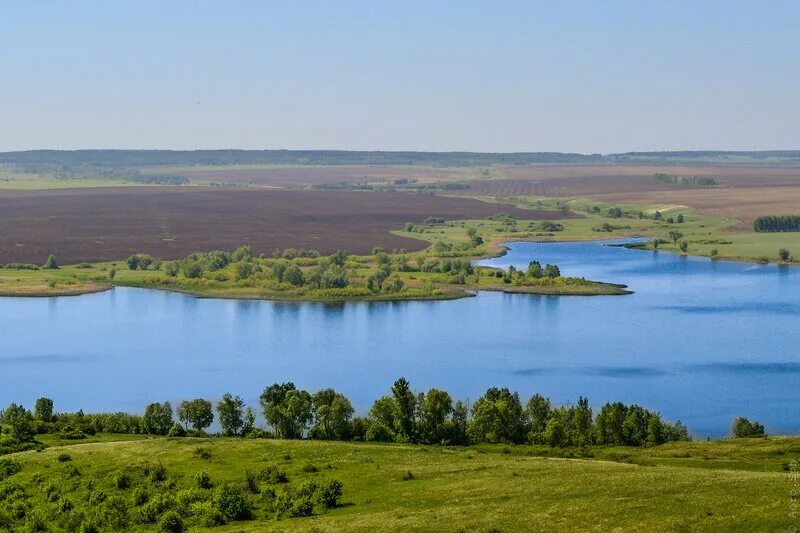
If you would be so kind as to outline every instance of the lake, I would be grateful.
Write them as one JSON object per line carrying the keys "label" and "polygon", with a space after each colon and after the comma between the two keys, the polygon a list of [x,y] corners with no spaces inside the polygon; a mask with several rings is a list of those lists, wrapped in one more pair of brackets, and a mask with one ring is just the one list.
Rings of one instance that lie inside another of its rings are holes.
{"label": "lake", "polygon": [[141,412],[147,402],[238,394],[254,406],[262,389],[271,383],[290,380],[311,391],[330,386],[346,394],[362,414],[400,375],[408,378],[415,389],[444,388],[456,398],[474,400],[489,386],[504,386],[519,391],[524,400],[537,391],[564,405],[585,394],[596,409],[607,400],[637,403],[685,423],[694,436],[722,436],[728,432],[733,416],[758,418],[771,433],[800,432],[800,270],[794,267],[718,261],[590,243],[511,243],[508,255],[478,263],[523,268],[532,260],[559,264],[562,274],[627,284],[635,293],[629,296],[557,297],[484,293],[457,301],[325,304],[199,299],[165,291],[125,288],[75,297],[47,298],[0,298],[0,403],[21,402],[30,407],[41,394],[55,398],[56,410],[121,410]]}

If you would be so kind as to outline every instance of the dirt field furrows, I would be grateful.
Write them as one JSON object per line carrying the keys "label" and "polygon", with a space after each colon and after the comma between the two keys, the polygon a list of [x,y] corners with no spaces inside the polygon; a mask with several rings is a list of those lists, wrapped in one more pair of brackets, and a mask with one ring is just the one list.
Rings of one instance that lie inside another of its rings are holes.
{"label": "dirt field furrows", "polygon": [[562,212],[525,210],[468,199],[398,193],[161,187],[26,191],[0,191],[0,263],[19,262],[43,262],[51,252],[63,263],[122,259],[133,253],[144,252],[163,259],[179,258],[193,252],[215,249],[232,249],[242,243],[249,243],[257,253],[270,253],[277,248],[312,248],[327,254],[340,248],[355,253],[368,253],[373,246],[418,250],[428,245],[423,241],[399,237],[388,233],[410,222],[419,223],[432,214],[449,219],[482,218],[503,212],[525,219],[564,219]]}
{"label": "dirt field furrows", "polygon": [[[534,195],[564,197],[586,197],[609,203],[667,204],[687,205],[705,214],[740,218],[742,222],[733,229],[749,230],[755,218],[762,215],[800,213],[800,167],[758,167],[748,166],[724,167],[592,166],[533,166],[529,167],[514,167],[503,169],[509,179],[473,181],[470,189],[458,192],[459,196],[501,197],[519,195]],[[711,188],[694,188],[670,186],[656,181],[653,176],[657,171],[675,175],[691,175],[714,176],[719,185]]]}

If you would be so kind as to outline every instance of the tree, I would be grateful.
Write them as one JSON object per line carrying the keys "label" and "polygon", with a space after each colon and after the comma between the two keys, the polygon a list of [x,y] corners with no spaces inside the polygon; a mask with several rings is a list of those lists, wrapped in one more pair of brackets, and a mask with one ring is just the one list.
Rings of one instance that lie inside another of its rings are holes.
{"label": "tree", "polygon": [[595,420],[595,439],[598,444],[613,445],[620,445],[624,443],[623,430],[623,425],[627,416],[627,406],[619,402],[614,402],[603,405]]}
{"label": "tree", "polygon": [[326,289],[335,288],[343,288],[349,286],[349,281],[345,269],[341,266],[334,263],[322,272],[320,279],[320,288]]}
{"label": "tree", "polygon": [[398,293],[403,291],[405,285],[403,280],[399,276],[395,275],[388,278],[382,286],[382,291],[388,293]]}
{"label": "tree", "polygon": [[471,438],[477,442],[493,442],[520,443],[524,442],[527,432],[527,421],[517,393],[511,393],[509,389],[492,387],[488,389],[484,395],[476,401],[472,408],[472,421],[468,428]]}
{"label": "tree", "polygon": [[533,261],[529,263],[527,271],[526,276],[533,278],[540,278],[544,276],[544,273],[541,264],[537,261]]}
{"label": "tree", "polygon": [[673,243],[673,245],[677,245],[677,241],[683,237],[683,233],[677,230],[671,230],[667,233],[669,238]]}
{"label": "tree", "polygon": [[365,435],[366,440],[388,442],[396,440],[399,414],[397,404],[394,398],[387,396],[383,396],[374,402],[369,411],[369,424]]}
{"label": "tree", "polygon": [[253,257],[253,253],[251,247],[248,245],[243,245],[234,250],[231,254],[231,262],[247,262],[251,261]]}
{"label": "tree", "polygon": [[127,258],[126,262],[129,269],[130,270],[138,270],[139,266],[139,256],[138,254],[134,254]]}
{"label": "tree", "polygon": [[294,286],[302,286],[304,283],[304,279],[303,274],[300,268],[294,263],[288,264],[283,272],[283,281],[289,283]]}
{"label": "tree", "polygon": [[688,243],[686,240],[682,240],[679,247],[681,251],[682,252],[687,252],[688,248]]}
{"label": "tree", "polygon": [[260,401],[266,421],[275,431],[277,436],[281,438],[301,438],[313,416],[312,411],[312,398],[308,392],[296,389],[294,383],[289,382],[281,384],[274,384],[266,388],[260,396]]}
{"label": "tree", "polygon": [[348,256],[347,252],[342,250],[338,250],[330,255],[331,262],[335,265],[340,266],[340,267],[344,265],[346,260]]}
{"label": "tree", "polygon": [[591,441],[592,425],[592,410],[588,403],[588,399],[584,397],[579,397],[578,403],[570,409],[571,419],[571,425],[573,432],[572,441],[575,445],[582,446],[588,445]]}
{"label": "tree", "polygon": [[44,265],[43,266],[44,269],[57,269],[59,268],[55,255],[50,254],[52,255],[49,255]]}
{"label": "tree", "polygon": [[314,423],[309,434],[311,438],[326,440],[347,440],[351,434],[351,425],[350,421],[354,413],[354,408],[347,398],[333,389],[328,388],[319,391],[312,396],[312,408]]}
{"label": "tree", "polygon": [[550,400],[539,394],[534,394],[527,403],[526,411],[529,424],[529,430],[528,439],[531,443],[542,444],[546,442],[545,437],[545,430],[552,413],[552,408]]}
{"label": "tree", "polygon": [[751,421],[743,417],[738,417],[733,421],[732,428],[732,433],[735,438],[745,438],[764,437],[765,435],[764,426],[756,421]]}
{"label": "tree", "polygon": [[173,412],[170,402],[160,403],[157,402],[147,405],[142,420],[144,433],[160,435],[166,435],[173,423]]}
{"label": "tree", "polygon": [[248,406],[245,411],[244,421],[241,432],[242,432],[242,435],[248,435],[255,430],[255,420],[256,416],[253,408]]}
{"label": "tree", "polygon": [[544,276],[551,278],[555,278],[560,277],[560,270],[557,265],[547,264],[544,268]]}
{"label": "tree", "polygon": [[628,408],[622,428],[622,434],[623,444],[631,446],[638,446],[645,442],[647,434],[648,414],[646,410],[637,405],[633,405]]}
{"label": "tree", "polygon": [[786,262],[790,260],[791,259],[791,255],[789,250],[782,248],[780,250],[779,248],[778,256],[780,260]]}
{"label": "tree", "polygon": [[676,221],[679,223],[684,223],[685,219],[684,215],[682,214],[678,214],[676,218]]}
{"label": "tree", "polygon": [[431,444],[440,443],[448,438],[446,422],[453,410],[451,395],[445,391],[436,389],[431,389],[424,396],[422,400],[420,410],[421,414],[420,419],[420,434],[422,441]]}
{"label": "tree", "polygon": [[9,426],[11,430],[11,435],[14,440],[21,442],[28,442],[34,440],[35,435],[35,431],[33,423],[33,415],[21,405],[12,403],[3,411],[0,419],[5,424]]}
{"label": "tree", "polygon": [[415,413],[416,399],[410,388],[410,384],[406,379],[402,377],[395,381],[392,387],[392,395],[397,407],[397,419],[395,429],[400,440],[404,442],[411,442],[416,435],[414,415]]}
{"label": "tree", "polygon": [[187,428],[190,424],[195,431],[201,431],[211,425],[214,417],[212,405],[210,401],[199,398],[188,401],[183,401],[178,405],[177,414],[179,419]]}
{"label": "tree", "polygon": [[244,403],[242,399],[238,396],[234,396],[229,393],[225,393],[217,404],[216,408],[218,413],[220,425],[223,435],[230,436],[238,435],[244,425],[244,417],[243,413]]}
{"label": "tree", "polygon": [[36,400],[34,410],[34,419],[44,422],[51,422],[53,418],[54,403],[52,399],[45,397],[41,397]]}

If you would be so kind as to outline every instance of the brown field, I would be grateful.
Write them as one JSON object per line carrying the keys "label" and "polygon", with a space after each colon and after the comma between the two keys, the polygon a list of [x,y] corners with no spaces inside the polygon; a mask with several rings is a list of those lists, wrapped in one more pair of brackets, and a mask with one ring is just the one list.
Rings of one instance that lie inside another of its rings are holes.
{"label": "brown field", "polygon": [[159,168],[141,169],[148,174],[182,175],[193,181],[202,183],[241,184],[291,188],[312,185],[328,185],[342,183],[352,183],[373,182],[400,179],[415,179],[421,182],[436,181],[455,181],[463,178],[467,170],[454,168],[440,169],[406,166],[304,166],[300,167],[224,168],[209,169],[205,168]]}
{"label": "brown field", "polygon": [[[502,169],[509,179],[473,181],[470,189],[457,192],[459,196],[483,196],[498,197],[520,195],[531,195],[565,197],[586,197],[609,203],[672,204],[687,205],[705,214],[736,217],[742,220],[741,228],[749,228],[756,216],[771,214],[797,214],[800,210],[800,167],[669,167],[647,166],[533,166]],[[713,175],[720,186],[711,188],[691,188],[672,186],[658,182],[652,177],[657,171],[678,175]]]}
{"label": "brown field", "polygon": [[482,218],[502,212],[524,219],[564,219],[562,212],[525,210],[468,199],[398,193],[161,187],[133,187],[27,191],[0,191],[0,263],[21,262],[42,263],[51,252],[64,264],[85,261],[117,260],[140,251],[164,259],[179,258],[196,251],[233,248],[242,243],[249,243],[257,253],[270,253],[277,248],[313,248],[327,254],[339,248],[355,253],[368,253],[373,246],[418,250],[428,246],[424,241],[397,236],[388,232],[401,228],[407,222],[419,223],[432,214],[449,219]]}

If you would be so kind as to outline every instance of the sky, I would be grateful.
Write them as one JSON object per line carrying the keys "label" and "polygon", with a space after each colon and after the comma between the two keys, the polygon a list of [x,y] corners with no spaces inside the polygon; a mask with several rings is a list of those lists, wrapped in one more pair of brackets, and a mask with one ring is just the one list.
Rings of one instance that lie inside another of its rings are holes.
{"label": "sky", "polygon": [[0,1],[0,151],[52,148],[204,149],[208,148],[481,151],[485,152],[550,151],[597,153],[652,150],[714,150],[800,149],[800,1],[483,1],[253,1]]}

